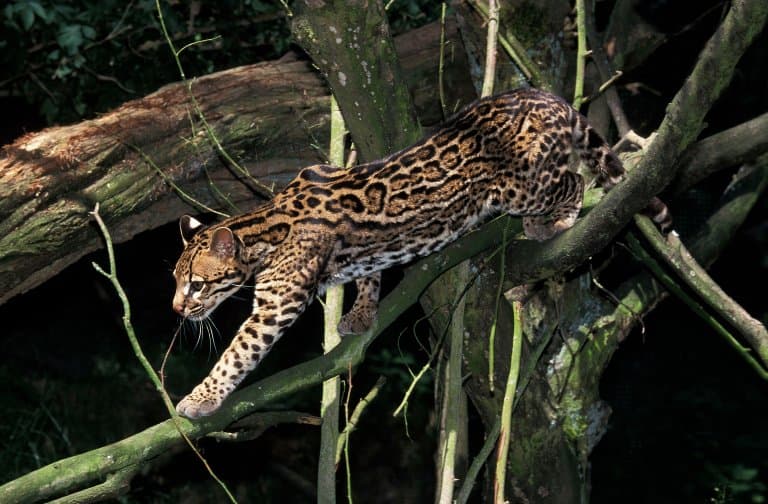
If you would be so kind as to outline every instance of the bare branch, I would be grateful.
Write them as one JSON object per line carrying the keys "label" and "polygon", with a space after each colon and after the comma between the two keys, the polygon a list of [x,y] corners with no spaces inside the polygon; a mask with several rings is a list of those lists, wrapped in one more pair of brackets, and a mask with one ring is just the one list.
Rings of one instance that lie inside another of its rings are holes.
{"label": "bare branch", "polygon": [[676,193],[680,192],[692,186],[699,181],[718,171],[747,162],[768,151],[768,112],[749,121],[708,137],[694,144],[682,157],[680,163],[680,173],[671,190]]}

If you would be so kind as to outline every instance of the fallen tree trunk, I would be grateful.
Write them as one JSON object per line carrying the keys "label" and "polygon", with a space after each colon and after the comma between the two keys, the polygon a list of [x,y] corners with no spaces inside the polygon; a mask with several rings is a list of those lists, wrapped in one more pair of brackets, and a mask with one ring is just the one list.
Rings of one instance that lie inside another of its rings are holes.
{"label": "fallen tree trunk", "polygon": [[[280,60],[226,70],[191,81],[191,89],[205,119],[205,125],[196,112],[185,83],[170,84],[148,96],[130,102],[98,118],[67,126],[54,127],[24,136],[4,147],[0,156],[0,304],[44,282],[101,244],[88,214],[97,201],[117,243],[126,241],[136,234],[172,221],[183,213],[200,211],[203,205],[231,212],[245,211],[263,199],[258,183],[280,189],[301,167],[324,161],[324,154],[311,147],[328,136],[329,95],[325,84],[309,63],[290,54]],[[440,109],[432,90],[438,76],[439,24],[435,23],[399,36],[396,47],[423,122],[439,121]],[[473,98],[471,87],[458,77],[468,74],[454,23],[448,23],[447,35],[455,50],[444,71],[455,97],[465,102]],[[206,129],[206,123],[228,154],[249,171],[249,176],[223,161]],[[174,195],[173,184],[190,197]]]}

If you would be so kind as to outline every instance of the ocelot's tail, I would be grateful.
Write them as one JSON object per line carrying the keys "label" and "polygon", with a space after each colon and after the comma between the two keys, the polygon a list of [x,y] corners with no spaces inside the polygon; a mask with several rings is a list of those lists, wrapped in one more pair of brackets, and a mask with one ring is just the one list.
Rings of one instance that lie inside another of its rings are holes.
{"label": "ocelot's tail", "polygon": [[[592,128],[581,114],[575,112],[572,117],[573,144],[581,159],[589,168],[592,173],[596,175],[596,180],[607,192],[623,179],[625,170],[620,160],[600,134]],[[650,201],[643,212],[651,218],[658,225],[662,232],[667,233],[672,229],[672,218],[667,206],[660,198],[654,197]]]}

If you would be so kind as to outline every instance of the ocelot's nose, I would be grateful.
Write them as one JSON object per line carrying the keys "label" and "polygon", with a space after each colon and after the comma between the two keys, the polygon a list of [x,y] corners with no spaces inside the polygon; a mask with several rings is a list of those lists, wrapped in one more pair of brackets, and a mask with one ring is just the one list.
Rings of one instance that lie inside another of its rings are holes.
{"label": "ocelot's nose", "polygon": [[184,304],[179,302],[174,302],[173,305],[173,310],[180,315],[184,315]]}

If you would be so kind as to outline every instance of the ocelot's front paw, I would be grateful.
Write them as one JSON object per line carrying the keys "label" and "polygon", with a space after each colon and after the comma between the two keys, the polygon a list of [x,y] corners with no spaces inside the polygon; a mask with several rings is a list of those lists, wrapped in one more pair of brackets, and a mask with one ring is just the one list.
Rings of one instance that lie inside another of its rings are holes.
{"label": "ocelot's front paw", "polygon": [[193,391],[179,402],[176,407],[176,411],[181,415],[188,418],[193,419],[213,414],[220,406],[223,401],[221,398],[215,397],[205,390],[202,385],[198,385]]}
{"label": "ocelot's front paw", "polygon": [[548,216],[527,216],[523,218],[523,227],[525,235],[530,239],[538,241],[544,241],[550,239],[563,229],[557,229]]}

